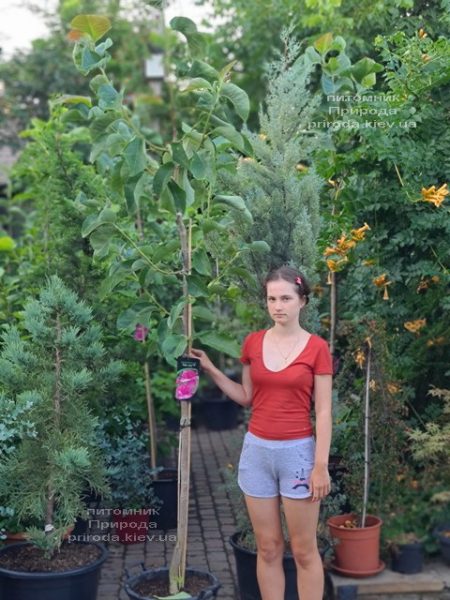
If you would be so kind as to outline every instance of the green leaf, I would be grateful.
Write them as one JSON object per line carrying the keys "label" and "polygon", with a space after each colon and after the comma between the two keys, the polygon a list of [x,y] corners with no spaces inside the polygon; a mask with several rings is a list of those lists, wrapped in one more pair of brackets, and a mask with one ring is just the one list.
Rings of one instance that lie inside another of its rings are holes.
{"label": "green leaf", "polygon": [[83,104],[89,107],[92,107],[92,101],[90,97],[77,95],[65,94],[60,96],[53,101],[54,105],[62,104],[67,105],[79,104]]}
{"label": "green leaf", "polygon": [[199,33],[194,22],[188,18],[184,17],[175,17],[170,20],[170,25],[173,30],[178,31],[186,37],[192,56],[204,55],[206,46],[206,41],[203,34]]}
{"label": "green leaf", "polygon": [[113,42],[111,38],[107,38],[105,41],[97,45],[95,48],[96,53],[101,56],[105,56],[106,50],[110,48],[113,44]]}
{"label": "green leaf", "polygon": [[363,78],[371,73],[383,71],[383,66],[380,64],[375,62],[373,59],[365,57],[366,58],[361,59],[351,67],[350,71],[358,82],[362,82]]}
{"label": "green leaf", "polygon": [[306,49],[305,54],[305,58],[308,63],[313,64],[320,64],[322,61],[320,54],[311,46],[310,46]]}
{"label": "green leaf", "polygon": [[253,222],[253,218],[251,213],[247,207],[244,201],[240,196],[215,195],[215,201],[218,203],[224,204],[235,210],[239,211],[239,215],[243,218],[250,224],[254,223]]}
{"label": "green leaf", "polygon": [[187,298],[181,298],[172,308],[168,317],[167,322],[168,329],[172,329],[177,321],[181,316],[183,312],[185,306],[187,302]]}
{"label": "green leaf", "polygon": [[205,79],[200,77],[196,78],[193,78],[189,83],[187,87],[182,90],[182,93],[186,93],[198,90],[207,89],[207,90],[211,90],[212,88],[211,84]]}
{"label": "green leaf", "polygon": [[266,241],[262,240],[258,240],[251,242],[248,246],[249,249],[258,252],[270,252],[270,249],[271,250],[269,245]]}
{"label": "green leaf", "polygon": [[321,79],[321,84],[324,94],[329,95],[334,93],[338,90],[334,82],[333,78],[329,77],[325,72],[322,72]]}
{"label": "green leaf", "polygon": [[192,265],[195,271],[201,275],[210,276],[212,272],[211,267],[210,261],[206,252],[203,248],[198,248],[193,252],[192,259]]}
{"label": "green leaf", "polygon": [[196,152],[193,156],[191,160],[189,169],[195,179],[201,180],[206,178],[207,169],[207,165],[200,154]]}
{"label": "green leaf", "polygon": [[111,245],[115,231],[111,226],[105,225],[100,228],[96,230],[91,234],[89,239],[90,243],[94,250],[94,255],[99,258],[103,258],[108,255],[109,249]]}
{"label": "green leaf", "polygon": [[182,174],[181,180],[182,186],[186,193],[186,206],[190,206],[194,203],[195,199],[195,192],[189,180],[188,174],[186,170],[184,170]]}
{"label": "green leaf", "polygon": [[189,276],[188,277],[188,293],[195,297],[209,297],[209,291],[202,277],[198,275],[194,274]]}
{"label": "green leaf", "polygon": [[228,99],[233,105],[236,111],[236,112],[243,121],[246,121],[248,117],[250,109],[250,103],[249,98],[246,92],[236,85],[232,83],[227,83],[222,86],[221,91],[221,95]]}
{"label": "green leaf", "polygon": [[12,238],[8,236],[2,236],[4,237],[0,237],[0,252],[5,252],[10,251],[14,249],[16,244]]}
{"label": "green leaf", "polygon": [[72,29],[86,34],[94,40],[94,43],[101,38],[106,32],[110,30],[112,26],[111,22],[108,17],[103,16],[88,14],[77,15],[71,22],[70,25]]}
{"label": "green leaf", "polygon": [[174,162],[169,162],[164,164],[159,168],[154,177],[153,182],[153,187],[154,193],[158,196],[160,195],[164,187],[166,187],[167,183],[171,176],[175,167]]}
{"label": "green leaf", "polygon": [[170,180],[168,184],[168,188],[172,195],[175,205],[177,212],[181,212],[183,214],[186,208],[186,193],[174,180]]}
{"label": "green leaf", "polygon": [[178,239],[173,239],[164,242],[158,245],[154,251],[152,257],[151,257],[153,262],[158,262],[163,259],[166,260],[170,257],[172,257],[174,252],[178,251],[180,248],[180,243]]}
{"label": "green leaf", "polygon": [[105,64],[105,59],[94,53],[88,48],[84,47],[81,51],[81,59],[76,62],[83,74],[87,75],[92,70],[101,66]]}
{"label": "green leaf", "polygon": [[214,349],[224,353],[232,357],[237,358],[240,356],[240,346],[235,339],[214,331],[203,332],[197,336],[203,344]]}
{"label": "green leaf", "polygon": [[346,47],[346,42],[344,38],[340,36],[336,36],[333,40],[331,47],[332,50],[336,50],[343,53]]}
{"label": "green leaf", "polygon": [[236,147],[239,150],[243,152],[245,151],[244,141],[242,136],[233,126],[229,125],[227,126],[220,126],[215,128],[212,133],[217,135],[221,135],[230,141],[232,145]]}
{"label": "green leaf", "polygon": [[216,82],[219,78],[219,74],[217,70],[212,67],[207,63],[203,61],[198,60],[194,60],[190,69],[189,76],[193,78],[201,77],[211,82]]}
{"label": "green leaf", "polygon": [[126,271],[120,271],[109,276],[103,279],[99,289],[98,290],[99,300],[105,300],[111,293],[120,283],[126,279],[129,274],[128,270]]}
{"label": "green leaf", "polygon": [[135,304],[121,313],[117,318],[116,325],[118,329],[124,329],[129,331],[134,330],[135,326],[140,323],[146,326],[149,326],[152,313],[154,309],[153,305],[145,301],[141,301],[135,303]]}
{"label": "green leaf", "polygon": [[101,85],[98,89],[98,96],[99,100],[98,105],[103,110],[117,110],[121,108],[122,100],[122,94],[118,92],[110,83]]}
{"label": "green leaf", "polygon": [[166,186],[161,193],[159,197],[159,206],[162,211],[166,211],[175,215],[176,213],[176,208],[175,204],[170,188]]}
{"label": "green leaf", "polygon": [[331,49],[333,38],[333,33],[329,32],[322,35],[314,41],[313,46],[319,53],[323,55],[327,53]]}
{"label": "green leaf", "polygon": [[189,159],[181,142],[176,142],[171,144],[172,153],[173,161],[178,164],[185,168],[189,168]]}
{"label": "green leaf", "polygon": [[96,229],[101,225],[98,218],[98,214],[91,214],[83,221],[81,229],[81,233],[83,237],[86,237],[92,233]]}
{"label": "green leaf", "polygon": [[151,188],[153,180],[149,173],[145,172],[140,176],[134,188],[134,199],[137,204],[142,196],[151,196]]}
{"label": "green leaf", "polygon": [[363,77],[360,84],[366,88],[372,88],[376,83],[376,75],[375,73],[371,73]]}
{"label": "green leaf", "polygon": [[215,313],[206,307],[197,304],[192,307],[192,313],[194,320],[197,318],[204,321],[211,322],[215,322],[217,318]]}
{"label": "green leaf", "polygon": [[135,137],[126,147],[124,151],[124,159],[129,168],[129,176],[132,177],[141,173],[146,168],[147,160],[145,149],[144,140],[139,137]]}
{"label": "green leaf", "polygon": [[187,344],[187,337],[184,335],[171,333],[167,335],[161,345],[161,349],[163,353],[166,360],[171,364],[175,364],[175,359],[179,357],[183,353],[186,348]]}
{"label": "green leaf", "polygon": [[215,195],[215,201],[226,205],[237,210],[242,211],[246,209],[246,205],[244,200],[239,196],[219,195]]}
{"label": "green leaf", "polygon": [[186,17],[176,17],[172,18],[169,24],[172,29],[180,32],[186,35],[198,32],[195,22],[190,19]]}

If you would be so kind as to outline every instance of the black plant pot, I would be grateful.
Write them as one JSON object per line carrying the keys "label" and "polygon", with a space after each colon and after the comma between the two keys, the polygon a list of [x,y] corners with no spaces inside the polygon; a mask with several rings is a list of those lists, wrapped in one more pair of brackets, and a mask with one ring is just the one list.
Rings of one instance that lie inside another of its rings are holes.
{"label": "black plant pot", "polygon": [[152,487],[157,498],[162,501],[162,505],[157,508],[158,514],[152,515],[150,520],[156,522],[158,529],[166,530],[177,528],[178,498],[178,478],[177,469],[171,468],[165,468],[158,473],[158,479],[153,481]]}
{"label": "black plant pot", "polygon": [[353,585],[342,585],[344,586],[339,586],[337,589],[337,600],[357,600],[357,586]]}
{"label": "black plant pot", "polygon": [[435,527],[434,534],[439,541],[441,556],[445,563],[450,566],[450,534],[449,536],[450,528],[450,524],[446,524]]}
{"label": "black plant pot", "polygon": [[[153,596],[142,596],[134,590],[138,584],[144,581],[159,579],[162,580],[167,580],[169,575],[169,569],[165,567],[163,568],[156,568],[146,569],[144,563],[139,563],[142,569],[141,573],[135,576],[130,576],[129,570],[125,568],[126,577],[125,590],[129,598],[133,600],[149,600]],[[208,581],[207,587],[195,596],[190,596],[185,600],[211,600],[217,597],[217,593],[221,585],[217,578],[209,572],[186,568],[186,579],[189,575],[207,577]]]}
{"label": "black plant pot", "polygon": [[411,542],[413,543],[401,544],[396,545],[391,551],[391,569],[394,571],[406,574],[412,574],[421,572],[423,568],[423,546],[421,542]]}
{"label": "black plant pot", "polygon": [[225,396],[220,395],[216,397],[211,397],[203,401],[203,415],[206,426],[210,429],[214,431],[228,430],[236,428],[238,424],[239,405]]}
{"label": "black plant pot", "polygon": [[[69,571],[57,572],[20,572],[0,567],[0,600],[96,600],[101,568],[108,555],[108,550],[100,544],[86,544],[95,545],[101,550],[101,555],[95,562]],[[8,552],[11,544],[0,549],[0,554]],[[22,542],[21,546],[28,542]]]}
{"label": "black plant pot", "polygon": [[[242,532],[236,532],[229,540],[234,552],[236,564],[238,584],[240,592],[240,600],[261,600],[261,596],[257,580],[256,570],[257,560],[257,553],[240,546],[238,542]],[[284,600],[298,600],[299,596],[297,588],[297,572],[294,557],[290,554],[285,554],[283,561],[283,567],[285,575],[285,591]],[[328,572],[324,570],[325,580],[324,598],[330,600],[334,597],[332,581]],[[320,549],[322,558],[329,546]]]}

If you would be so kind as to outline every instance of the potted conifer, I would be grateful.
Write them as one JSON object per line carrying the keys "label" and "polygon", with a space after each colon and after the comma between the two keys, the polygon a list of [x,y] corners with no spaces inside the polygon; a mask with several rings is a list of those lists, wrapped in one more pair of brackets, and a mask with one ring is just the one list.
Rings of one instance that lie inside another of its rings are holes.
{"label": "potted conifer", "polygon": [[29,300],[24,309],[22,326],[9,325],[3,335],[3,346],[0,358],[0,390],[3,397],[27,409],[22,416],[30,425],[3,454],[0,464],[0,502],[14,510],[14,516],[27,532],[28,541],[5,546],[0,551],[0,597],[24,600],[95,600],[101,567],[107,556],[107,550],[99,544],[63,540],[67,528],[73,525],[77,516],[83,513],[83,492],[87,488],[106,495],[108,491],[102,457],[97,444],[98,422],[89,407],[89,398],[100,396],[121,371],[119,362],[106,362],[100,329],[93,321],[91,310],[54,275],[42,290],[38,300]]}

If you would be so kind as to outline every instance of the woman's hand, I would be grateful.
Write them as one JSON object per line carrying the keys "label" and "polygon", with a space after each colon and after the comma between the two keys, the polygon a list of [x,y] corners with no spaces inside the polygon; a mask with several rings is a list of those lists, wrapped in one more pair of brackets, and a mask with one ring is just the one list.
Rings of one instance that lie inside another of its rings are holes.
{"label": "woman's hand", "polygon": [[189,354],[190,357],[197,358],[200,360],[200,365],[205,372],[207,373],[214,369],[214,365],[207,355],[203,350],[192,348]]}
{"label": "woman's hand", "polygon": [[311,500],[314,502],[318,502],[323,498],[330,493],[331,488],[330,475],[329,477],[328,467],[325,465],[315,465],[311,473],[310,480],[310,491],[312,492],[312,496]]}

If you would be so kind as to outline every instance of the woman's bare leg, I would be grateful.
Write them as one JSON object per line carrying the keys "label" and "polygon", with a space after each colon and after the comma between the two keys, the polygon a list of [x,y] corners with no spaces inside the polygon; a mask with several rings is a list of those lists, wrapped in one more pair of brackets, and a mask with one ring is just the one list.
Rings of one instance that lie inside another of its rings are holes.
{"label": "woman's bare leg", "polygon": [[280,515],[280,500],[278,496],[273,498],[261,498],[245,495],[245,499],[250,518],[255,535],[257,548],[257,577],[262,600],[284,600],[285,579],[282,563],[284,551],[284,543]]}
{"label": "woman's bare leg", "polygon": [[322,600],[324,584],[323,564],[317,546],[317,528],[320,506],[320,502],[313,502],[309,499],[290,499],[283,496],[282,500],[288,528],[291,547],[297,569],[297,584],[300,597],[309,600]]}

